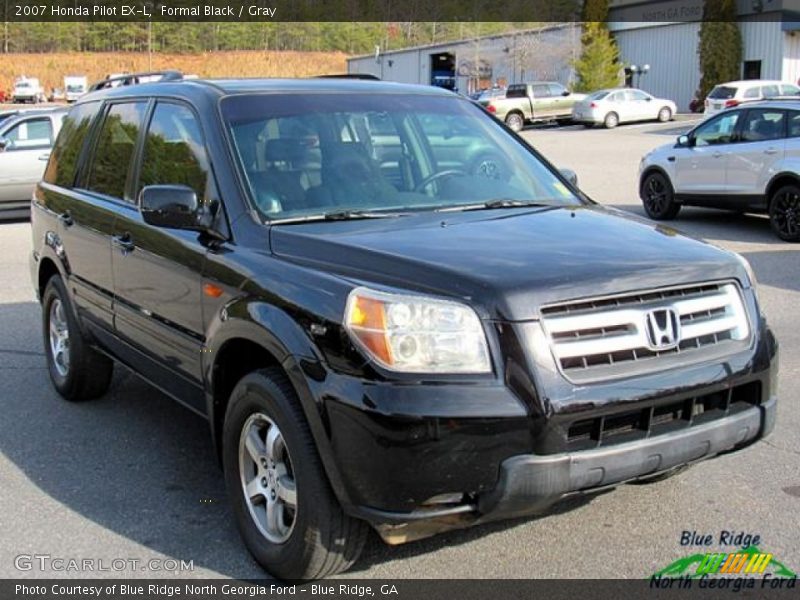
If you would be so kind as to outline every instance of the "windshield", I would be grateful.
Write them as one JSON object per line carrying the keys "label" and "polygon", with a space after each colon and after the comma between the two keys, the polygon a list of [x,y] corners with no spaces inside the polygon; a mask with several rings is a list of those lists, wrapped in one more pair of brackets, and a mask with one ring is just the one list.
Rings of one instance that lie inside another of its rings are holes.
{"label": "windshield", "polygon": [[31,84],[28,82],[20,82],[16,83],[16,85],[17,88],[27,88],[31,87]]}
{"label": "windshield", "polygon": [[285,219],[347,211],[405,211],[438,209],[498,201],[567,205],[581,203],[556,175],[504,129],[472,103],[458,98],[405,94],[326,94],[237,95],[223,99],[222,110],[255,207],[265,219]]}

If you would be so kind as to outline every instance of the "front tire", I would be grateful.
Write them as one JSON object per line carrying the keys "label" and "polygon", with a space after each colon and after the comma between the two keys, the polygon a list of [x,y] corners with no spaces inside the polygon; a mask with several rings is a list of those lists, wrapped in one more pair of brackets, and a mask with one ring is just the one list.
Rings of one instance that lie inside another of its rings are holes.
{"label": "front tire", "polygon": [[514,132],[519,132],[523,129],[524,125],[524,120],[522,116],[518,113],[512,113],[507,115],[505,121],[506,125]]}
{"label": "front tire", "polygon": [[54,386],[61,396],[70,401],[80,401],[92,399],[103,395],[108,389],[113,373],[113,361],[87,344],[83,337],[63,281],[60,276],[55,275],[47,283],[42,300],[42,319],[44,344],[50,378]]}
{"label": "front tire", "polygon": [[672,118],[672,113],[671,109],[667,107],[662,107],[659,111],[657,118],[659,122],[669,122]]}
{"label": "front tire", "polygon": [[653,220],[670,220],[675,218],[680,211],[681,205],[674,201],[674,192],[671,184],[668,178],[663,174],[656,171],[648,174],[641,183],[640,194],[646,214]]}
{"label": "front tire", "polygon": [[368,524],[350,517],[343,512],[330,487],[305,418],[289,380],[278,367],[254,372],[244,377],[233,390],[226,413],[223,429],[223,462],[226,483],[233,502],[236,521],[247,548],[258,562],[272,575],[282,579],[319,579],[344,571],[358,559],[366,540]]}
{"label": "front tire", "polygon": [[781,240],[795,243],[800,242],[800,189],[798,185],[791,184],[782,187],[777,190],[770,201],[769,212],[770,224],[774,232]]}

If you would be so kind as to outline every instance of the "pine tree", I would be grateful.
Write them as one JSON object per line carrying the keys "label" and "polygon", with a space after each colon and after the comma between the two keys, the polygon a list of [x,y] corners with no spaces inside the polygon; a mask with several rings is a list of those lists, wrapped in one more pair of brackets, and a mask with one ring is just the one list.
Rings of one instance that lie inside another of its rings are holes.
{"label": "pine tree", "polygon": [[618,86],[621,66],[619,62],[619,52],[615,42],[604,22],[584,22],[584,29],[582,37],[582,52],[580,57],[574,64],[577,77],[576,91],[583,92],[590,92],[599,89]]}
{"label": "pine tree", "polygon": [[739,79],[742,59],[742,36],[736,21],[737,11],[735,0],[706,0],[702,24],[700,29],[698,50],[701,78],[697,98],[704,99],[715,85],[728,81]]}

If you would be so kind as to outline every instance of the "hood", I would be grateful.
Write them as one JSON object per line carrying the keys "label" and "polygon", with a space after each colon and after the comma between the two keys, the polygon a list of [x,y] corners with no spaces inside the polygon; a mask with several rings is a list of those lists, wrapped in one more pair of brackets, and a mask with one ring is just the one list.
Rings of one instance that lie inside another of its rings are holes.
{"label": "hood", "polygon": [[515,321],[537,319],[540,306],[555,302],[728,278],[745,278],[743,268],[733,255],[701,241],[681,235],[675,230],[600,207],[583,207],[508,209],[443,214],[427,212],[396,218],[276,225],[271,228],[272,251],[280,257],[335,273],[361,284],[380,285],[462,299],[472,304],[483,318]]}

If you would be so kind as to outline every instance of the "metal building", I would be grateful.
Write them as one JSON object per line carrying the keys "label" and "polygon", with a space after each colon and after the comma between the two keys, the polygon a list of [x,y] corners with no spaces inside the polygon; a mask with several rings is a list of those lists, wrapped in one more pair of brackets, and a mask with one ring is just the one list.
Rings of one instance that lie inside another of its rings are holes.
{"label": "metal building", "polygon": [[513,83],[535,80],[550,80],[569,84],[573,77],[572,63],[580,51],[580,28],[578,24],[569,23],[499,35],[483,36],[458,41],[383,52],[348,59],[348,72],[374,75],[386,80],[408,83],[429,84],[468,93],[497,84],[503,86]]}
{"label": "metal building", "polygon": [[[698,50],[703,0],[669,0],[645,2],[638,0],[612,0],[608,26],[614,35],[620,50],[620,60],[627,66],[635,65],[639,71],[646,64],[649,72],[632,74],[633,84],[657,96],[673,99],[681,111],[686,111],[699,86],[700,78]],[[798,6],[797,0],[740,0],[737,5],[739,14],[738,24],[742,34],[743,48],[741,79],[774,79],[796,83],[800,77],[800,22],[791,20],[800,18],[788,9]]]}

